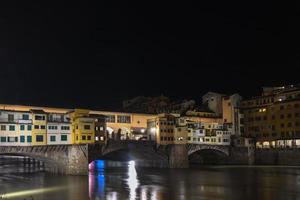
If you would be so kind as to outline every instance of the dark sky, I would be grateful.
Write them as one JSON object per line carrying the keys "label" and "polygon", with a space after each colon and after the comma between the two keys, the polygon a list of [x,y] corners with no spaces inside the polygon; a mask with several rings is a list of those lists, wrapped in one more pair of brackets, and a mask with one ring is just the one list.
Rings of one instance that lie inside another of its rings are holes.
{"label": "dark sky", "polygon": [[10,103],[91,108],[110,109],[118,108],[121,104],[121,100],[139,95],[150,96],[164,94],[175,99],[192,98],[200,102],[201,95],[209,90],[226,93],[237,92],[246,97],[259,94],[261,86],[299,83],[300,73],[296,71],[299,64],[298,28],[299,20],[297,5],[292,9],[287,5],[274,3],[275,1],[244,2],[212,1],[194,1],[198,4],[187,1],[175,2],[129,1],[99,1],[91,3],[87,1],[67,3],[46,1],[8,1],[10,5],[0,5],[0,103]]}

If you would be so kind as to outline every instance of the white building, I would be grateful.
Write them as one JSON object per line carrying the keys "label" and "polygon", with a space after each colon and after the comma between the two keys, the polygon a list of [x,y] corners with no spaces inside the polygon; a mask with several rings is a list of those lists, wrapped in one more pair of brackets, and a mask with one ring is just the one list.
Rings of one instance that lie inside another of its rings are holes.
{"label": "white building", "polygon": [[32,114],[29,112],[16,111],[4,110],[0,110],[0,145],[3,146],[27,146],[31,145],[32,139]]}
{"label": "white building", "polygon": [[56,145],[71,144],[71,126],[69,117],[67,114],[55,113],[50,113],[48,114],[47,127],[47,145]]}

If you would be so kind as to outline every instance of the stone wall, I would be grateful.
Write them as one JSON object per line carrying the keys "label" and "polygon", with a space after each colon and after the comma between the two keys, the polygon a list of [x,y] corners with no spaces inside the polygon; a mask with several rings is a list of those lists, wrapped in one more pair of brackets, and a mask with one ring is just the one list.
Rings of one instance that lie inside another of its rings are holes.
{"label": "stone wall", "polygon": [[296,166],[300,165],[300,149],[256,149],[255,158],[255,164],[260,165],[283,165]]}

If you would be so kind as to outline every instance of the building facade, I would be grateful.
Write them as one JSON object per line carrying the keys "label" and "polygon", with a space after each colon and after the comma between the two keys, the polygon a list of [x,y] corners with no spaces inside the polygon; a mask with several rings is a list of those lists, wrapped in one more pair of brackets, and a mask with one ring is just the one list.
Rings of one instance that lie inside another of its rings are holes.
{"label": "building facade", "polygon": [[245,132],[244,137],[251,137],[255,139],[257,147],[291,147],[300,146],[300,86],[289,85],[291,86],[286,86],[270,88],[263,88],[263,91],[262,95],[242,102],[242,107],[244,115]]}
{"label": "building facade", "polygon": [[71,137],[71,126],[70,119],[69,115],[60,113],[50,113],[48,114],[47,125],[47,144],[50,145],[55,145],[72,144]]}

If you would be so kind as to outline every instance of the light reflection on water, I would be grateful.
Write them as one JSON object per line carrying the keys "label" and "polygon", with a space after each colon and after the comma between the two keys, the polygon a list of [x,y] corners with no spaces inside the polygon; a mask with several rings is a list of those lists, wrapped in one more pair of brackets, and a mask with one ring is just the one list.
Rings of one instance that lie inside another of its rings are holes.
{"label": "light reflection on water", "polygon": [[236,166],[209,166],[205,167],[179,170],[177,169],[162,169],[140,168],[135,167],[134,162],[125,163],[106,161],[96,161],[92,166],[92,171],[89,176],[89,192],[90,200],[121,200],[125,199],[134,200],[195,200],[204,199],[206,200],[223,199],[227,200],[236,199],[250,200],[255,199],[261,199],[265,200],[276,199],[300,199],[300,168],[280,167],[258,167]]}

